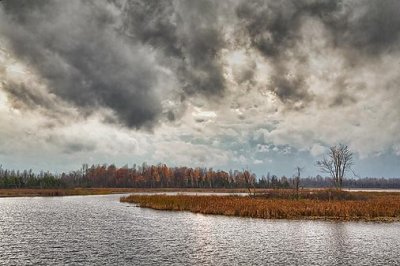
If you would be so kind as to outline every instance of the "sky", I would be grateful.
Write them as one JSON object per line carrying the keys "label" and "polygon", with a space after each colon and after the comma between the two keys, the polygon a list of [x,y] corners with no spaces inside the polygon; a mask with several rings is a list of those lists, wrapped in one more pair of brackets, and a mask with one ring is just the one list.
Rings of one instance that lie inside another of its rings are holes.
{"label": "sky", "polygon": [[400,0],[375,1],[354,0],[344,1],[285,0],[279,1],[227,0],[223,1],[125,0],[93,1],[37,0],[33,1],[3,0],[0,4],[0,163],[4,168],[46,170],[57,172],[77,169],[83,164],[114,163],[118,166],[146,163],[152,164],[165,163],[172,166],[209,167],[223,170],[248,168],[260,176],[269,172],[279,175],[293,176],[296,166],[304,167],[304,175],[319,174],[316,164],[331,146],[341,143],[347,145],[354,154],[354,170],[359,176],[400,177],[400,8]]}

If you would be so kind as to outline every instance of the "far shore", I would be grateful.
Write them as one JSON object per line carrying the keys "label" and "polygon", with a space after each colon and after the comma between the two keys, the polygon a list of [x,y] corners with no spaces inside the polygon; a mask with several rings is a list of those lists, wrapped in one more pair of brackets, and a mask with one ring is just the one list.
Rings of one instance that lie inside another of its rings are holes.
{"label": "far shore", "polygon": [[[234,194],[243,193],[247,194],[250,192],[245,188],[11,188],[9,189],[0,189],[0,197],[44,197],[65,196],[98,195],[116,194],[135,193],[209,193],[230,193]],[[385,189],[363,188],[344,188],[343,191],[366,192],[385,192],[392,193],[400,192],[400,189]],[[251,193],[261,194],[273,191],[286,191],[283,189],[270,189],[259,188],[255,189],[251,189]],[[304,192],[323,190],[327,188],[305,188],[300,190]]]}
{"label": "far shore", "polygon": [[[0,197],[25,197],[48,196],[53,196],[96,195],[116,194],[129,193],[148,193],[179,192],[183,193],[187,192],[196,193],[246,193],[249,191],[244,188],[234,188],[230,189],[226,188],[12,188],[8,189],[0,189]],[[271,189],[257,189],[254,191],[261,193]]]}

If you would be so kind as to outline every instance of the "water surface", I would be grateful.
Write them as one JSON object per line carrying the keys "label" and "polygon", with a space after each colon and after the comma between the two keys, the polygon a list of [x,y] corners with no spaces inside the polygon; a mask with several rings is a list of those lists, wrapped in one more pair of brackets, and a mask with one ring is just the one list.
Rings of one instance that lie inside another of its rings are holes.
{"label": "water surface", "polygon": [[118,202],[120,195],[96,196],[45,197],[23,198],[0,198],[0,265],[50,264],[63,264],[164,265],[180,264],[187,265],[266,265],[270,264],[325,265],[400,265],[400,223],[331,222],[317,221],[268,220],[204,215],[185,212],[169,212],[138,208],[131,204]]}

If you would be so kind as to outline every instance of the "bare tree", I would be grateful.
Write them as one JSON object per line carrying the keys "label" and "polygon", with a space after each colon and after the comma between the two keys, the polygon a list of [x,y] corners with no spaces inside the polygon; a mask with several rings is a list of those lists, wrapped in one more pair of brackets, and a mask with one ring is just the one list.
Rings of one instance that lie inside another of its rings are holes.
{"label": "bare tree", "polygon": [[[255,196],[255,188],[254,181],[255,181],[253,177],[248,170],[243,170],[243,174],[246,184],[250,197],[253,194],[253,196]],[[253,188],[253,193],[251,191],[251,188]]]}
{"label": "bare tree", "polygon": [[296,168],[297,175],[294,177],[293,181],[296,191],[296,198],[299,199],[299,191],[300,179],[301,171],[304,169],[298,166]]}
{"label": "bare tree", "polygon": [[328,173],[332,178],[337,189],[341,189],[344,176],[351,168],[354,163],[353,160],[353,153],[349,150],[348,145],[341,144],[330,147],[327,157],[325,155],[321,161],[317,161],[317,166],[320,168],[321,172]]}

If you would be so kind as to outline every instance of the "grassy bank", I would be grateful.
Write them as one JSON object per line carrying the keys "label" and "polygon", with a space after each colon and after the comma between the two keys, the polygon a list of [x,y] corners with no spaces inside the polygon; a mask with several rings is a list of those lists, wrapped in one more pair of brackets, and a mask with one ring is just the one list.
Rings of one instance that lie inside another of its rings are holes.
{"label": "grassy bank", "polygon": [[[317,190],[315,191],[302,192],[305,194],[299,196],[299,201],[289,192],[271,192],[267,195],[261,195],[253,197],[229,196],[196,196],[178,195],[174,196],[160,195],[132,195],[121,198],[121,202],[125,202],[134,203],[141,207],[150,208],[159,210],[182,211],[188,211],[196,213],[233,216],[273,219],[308,219],[341,220],[384,221],[400,221],[400,193],[360,192],[339,192],[341,193]],[[311,196],[306,197],[307,194]]]}

